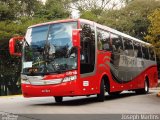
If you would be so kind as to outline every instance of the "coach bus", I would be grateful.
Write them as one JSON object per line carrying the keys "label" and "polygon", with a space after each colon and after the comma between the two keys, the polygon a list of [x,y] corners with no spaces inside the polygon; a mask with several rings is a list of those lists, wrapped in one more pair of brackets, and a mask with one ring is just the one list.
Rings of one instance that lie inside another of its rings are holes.
{"label": "coach bus", "polygon": [[[10,49],[10,55],[22,56],[22,65],[21,80],[22,92],[24,97],[35,97],[54,96],[56,102],[62,102],[63,97],[70,96],[82,96],[97,95],[97,101],[104,101],[105,97],[105,92],[108,92],[109,95],[116,95],[120,94],[124,90],[134,91],[137,93],[141,93],[145,94],[149,92],[149,88],[157,86],[158,82],[158,75],[156,61],[156,56],[153,48],[150,44],[125,34],[109,27],[101,25],[92,21],[87,20],[83,19],[68,19],[66,20],[61,20],[39,24],[28,27],[25,37],[20,37],[12,38],[9,43]],[[22,41],[23,43],[22,53],[16,52],[15,43],[18,41]]]}

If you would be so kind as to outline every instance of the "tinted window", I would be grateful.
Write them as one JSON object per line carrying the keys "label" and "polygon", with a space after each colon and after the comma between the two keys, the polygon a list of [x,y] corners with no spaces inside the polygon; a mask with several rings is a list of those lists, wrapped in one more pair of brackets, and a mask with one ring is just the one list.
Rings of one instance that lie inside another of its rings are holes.
{"label": "tinted window", "polygon": [[138,42],[134,41],[133,43],[134,47],[134,56],[139,58],[143,58],[142,57],[141,44]]}
{"label": "tinted window", "polygon": [[111,39],[110,37],[112,45],[112,49],[114,53],[122,53],[123,51],[123,47],[122,38],[120,36],[113,34],[110,35]]}
{"label": "tinted window", "polygon": [[143,44],[142,47],[142,54],[144,59],[149,59],[149,55],[148,48],[147,46]]}
{"label": "tinted window", "polygon": [[149,56],[150,60],[155,60],[155,53],[153,47],[149,47]]}
{"label": "tinted window", "polygon": [[123,41],[124,39],[124,44],[125,52],[124,50],[125,55],[130,56],[132,56],[133,58],[134,54],[133,45],[133,41],[132,40],[126,39],[124,37]]}
{"label": "tinted window", "polygon": [[110,33],[101,29],[97,29],[97,40],[98,50],[106,50],[110,51],[111,50],[110,41],[110,36],[109,38],[110,34]]}

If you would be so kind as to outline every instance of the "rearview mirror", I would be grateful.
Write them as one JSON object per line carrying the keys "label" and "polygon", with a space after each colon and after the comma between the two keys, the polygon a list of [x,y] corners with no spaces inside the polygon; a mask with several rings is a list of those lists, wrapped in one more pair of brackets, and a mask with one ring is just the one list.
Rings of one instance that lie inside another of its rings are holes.
{"label": "rearview mirror", "polygon": [[21,52],[16,49],[19,49],[17,48],[21,46],[17,45],[18,43],[24,39],[24,37],[14,37],[10,39],[9,42],[9,49],[10,55],[17,56],[22,56],[22,53]]}
{"label": "rearview mirror", "polygon": [[78,47],[80,47],[80,35],[81,29],[76,29],[72,30],[72,38],[73,46]]}

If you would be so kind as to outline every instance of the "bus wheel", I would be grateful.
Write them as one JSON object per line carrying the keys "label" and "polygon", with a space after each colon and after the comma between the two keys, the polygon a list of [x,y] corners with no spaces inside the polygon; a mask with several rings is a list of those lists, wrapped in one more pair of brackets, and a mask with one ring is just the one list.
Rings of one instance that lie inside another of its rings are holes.
{"label": "bus wheel", "polygon": [[107,93],[111,96],[115,96],[119,95],[122,91],[117,91],[115,92],[109,92]]}
{"label": "bus wheel", "polygon": [[149,83],[146,79],[144,83],[143,93],[145,94],[149,93]]}
{"label": "bus wheel", "polygon": [[105,97],[105,93],[104,80],[102,78],[100,86],[100,92],[101,93],[97,94],[97,101],[102,102],[104,101]]}
{"label": "bus wheel", "polygon": [[55,96],[55,100],[57,104],[58,103],[62,102],[63,98],[62,96]]}
{"label": "bus wheel", "polygon": [[136,94],[145,94],[149,93],[149,84],[148,80],[145,80],[144,84],[144,88],[135,90]]}

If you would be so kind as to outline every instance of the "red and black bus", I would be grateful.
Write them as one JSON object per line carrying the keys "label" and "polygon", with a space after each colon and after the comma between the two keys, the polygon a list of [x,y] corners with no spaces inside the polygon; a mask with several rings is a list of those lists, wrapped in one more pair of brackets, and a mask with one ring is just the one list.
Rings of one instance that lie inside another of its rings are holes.
{"label": "red and black bus", "polygon": [[[101,25],[92,21],[87,20],[83,19],[70,19],[68,20],[61,20],[40,24],[35,25],[28,27],[26,34],[24,38],[12,38],[10,41],[10,53],[13,55],[17,55],[22,57],[22,69],[21,76],[22,92],[25,97],[33,97],[54,96],[56,101],[57,102],[61,102],[64,96],[87,96],[97,94],[97,101],[104,101],[105,96],[105,92],[111,95],[116,95],[120,93],[125,90],[131,90],[137,93],[149,93],[149,88],[157,86],[158,80],[158,76],[155,52],[153,48],[150,44],[130,36],[106,26]],[[17,40],[23,40],[23,46],[22,53],[15,53],[15,45],[14,45]]]}

